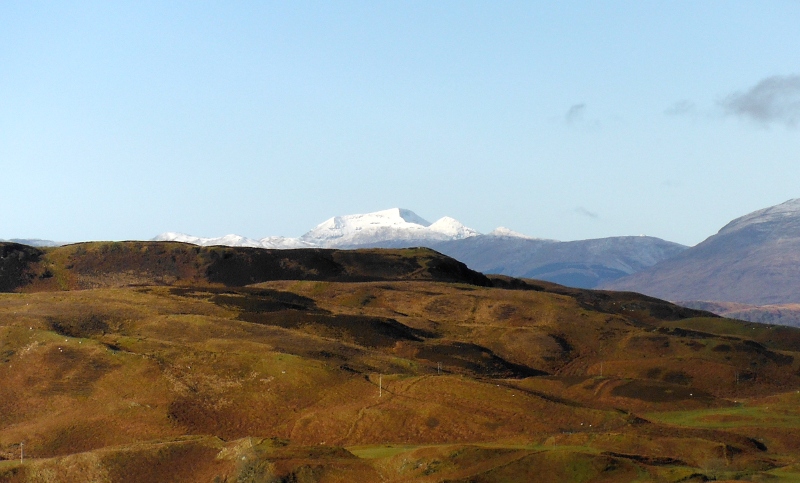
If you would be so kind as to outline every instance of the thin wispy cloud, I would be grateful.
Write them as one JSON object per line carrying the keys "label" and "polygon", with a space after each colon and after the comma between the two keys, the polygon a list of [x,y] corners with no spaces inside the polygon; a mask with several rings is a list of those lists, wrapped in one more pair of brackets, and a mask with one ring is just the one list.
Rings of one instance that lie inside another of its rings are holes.
{"label": "thin wispy cloud", "polygon": [[664,114],[669,115],[691,115],[695,113],[697,109],[695,104],[691,101],[687,100],[681,100],[676,102],[671,106],[664,111]]}
{"label": "thin wispy cloud", "polygon": [[587,115],[588,108],[587,104],[582,102],[583,103],[576,103],[569,107],[563,118],[563,122],[568,126],[581,130],[595,131],[602,126],[599,119],[591,117]]}
{"label": "thin wispy cloud", "polygon": [[575,124],[584,121],[584,119],[586,108],[586,103],[580,103],[571,106],[568,110],[565,116],[565,121],[569,124]]}
{"label": "thin wispy cloud", "polygon": [[766,125],[776,123],[795,128],[800,120],[800,74],[790,76],[772,76],[762,80],[745,92],[737,92],[729,95],[718,103],[725,115],[744,118]]}
{"label": "thin wispy cloud", "polygon": [[597,219],[599,218],[599,214],[595,212],[593,212],[581,206],[575,208],[575,213],[576,213],[582,216],[593,219]]}

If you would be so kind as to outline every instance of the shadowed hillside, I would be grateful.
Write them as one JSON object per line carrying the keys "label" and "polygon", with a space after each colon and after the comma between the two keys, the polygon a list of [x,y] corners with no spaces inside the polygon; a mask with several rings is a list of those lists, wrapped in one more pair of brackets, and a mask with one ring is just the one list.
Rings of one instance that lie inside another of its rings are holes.
{"label": "shadowed hillside", "polygon": [[11,291],[19,287],[29,284],[34,281],[33,266],[41,259],[43,252],[33,247],[9,242],[0,242],[0,291],[5,292]]}
{"label": "shadowed hillside", "polygon": [[237,247],[205,247],[173,242],[89,242],[53,248],[35,248],[12,243],[0,243],[0,291],[27,291],[81,289],[113,286],[218,283],[229,286],[239,286],[271,280],[369,281],[384,280],[422,280],[490,285],[486,277],[467,268],[464,264],[426,248],[387,250],[366,249],[353,251],[322,249],[275,250]]}
{"label": "shadowed hillside", "polygon": [[[0,295],[0,482],[54,481],[343,481],[695,481],[797,477],[800,415],[800,330],[733,321],[637,294],[573,289],[550,283],[479,274],[431,250],[318,250],[270,251],[138,242],[81,244],[40,250],[12,245],[5,259],[17,292]],[[18,461],[23,441],[26,459]]]}

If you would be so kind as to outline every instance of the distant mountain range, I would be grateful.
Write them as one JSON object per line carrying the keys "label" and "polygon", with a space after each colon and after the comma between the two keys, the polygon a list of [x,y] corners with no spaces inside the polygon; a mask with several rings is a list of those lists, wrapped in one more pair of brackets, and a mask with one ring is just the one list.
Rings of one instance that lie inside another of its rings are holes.
{"label": "distant mountain range", "polygon": [[680,301],[676,304],[689,308],[699,310],[704,310],[724,317],[749,321],[767,324],[773,324],[800,327],[800,304],[754,305],[743,304],[734,302],[694,301]]}
{"label": "distant mountain range", "polygon": [[371,213],[339,216],[326,220],[299,238],[273,236],[259,239],[252,239],[236,235],[229,235],[217,238],[204,238],[178,233],[164,233],[154,238],[153,241],[180,241],[205,246],[219,245],[270,248],[347,248],[373,246],[377,244],[388,243],[411,246],[415,243],[461,239],[480,235],[477,231],[467,227],[451,217],[443,217],[432,224],[409,210],[396,208]]}
{"label": "distant mountain range", "polygon": [[697,245],[627,277],[604,283],[603,288],[615,290],[631,290],[668,300],[694,300],[734,302],[752,305],[785,304],[800,303],[800,199],[793,200],[754,212],[731,221],[716,234]]}
{"label": "distant mountain range", "polygon": [[[219,245],[267,248],[395,248],[425,246],[461,261],[480,272],[543,280],[579,288],[597,288],[638,292],[727,316],[758,322],[800,325],[800,199],[793,199],[779,205],[759,210],[731,221],[715,235],[692,248],[653,237],[618,237],[564,242],[527,236],[502,227],[484,235],[448,216],[431,223],[409,210],[397,208],[371,213],[332,217],[297,238],[275,236],[257,239],[234,235],[215,238],[205,238],[177,233],[165,233],[155,237],[155,241],[179,241],[205,246]],[[63,244],[44,240],[15,240],[10,241],[35,246],[55,246]]]}
{"label": "distant mountain range", "polygon": [[490,234],[463,239],[432,243],[428,246],[445,254],[462,261],[472,268],[482,272],[543,280],[579,288],[594,288],[601,284],[635,273],[684,251],[688,247],[657,238],[642,236],[615,237],[565,242],[532,239]]}
{"label": "distant mountain range", "polygon": [[425,246],[462,261],[473,269],[483,272],[539,279],[581,288],[588,288],[635,273],[683,251],[685,246],[651,237],[621,237],[565,242],[530,237],[502,227],[484,235],[452,218],[445,217],[431,223],[407,209],[395,208],[372,213],[339,216],[328,219],[298,238],[272,237],[253,239],[232,235],[216,238],[203,238],[177,233],[165,233],[155,237],[153,241],[179,241],[205,246],[218,245],[275,248],[364,248],[372,247],[393,248]]}
{"label": "distant mountain range", "polygon": [[692,248],[632,275],[605,283],[602,287],[613,290],[631,290],[674,301],[688,307],[710,311],[722,316],[756,322],[796,326],[800,326],[800,199],[793,199],[779,205],[759,210],[734,220],[722,228],[718,233]]}
{"label": "distant mountain range", "polygon": [[793,199],[776,206],[762,209],[733,220],[712,237],[692,248],[652,237],[619,237],[565,242],[529,237],[501,227],[484,235],[447,216],[431,224],[409,210],[397,208],[374,213],[333,217],[298,238],[271,237],[256,241],[232,235],[213,239],[170,233],[161,235],[155,240],[174,240],[206,245],[258,246],[277,248],[315,247],[338,248],[426,246],[466,263],[470,268],[483,272],[538,279],[575,287],[633,291],[746,320],[791,325],[800,325],[800,199]]}
{"label": "distant mountain range", "polygon": [[58,242],[49,240],[37,239],[22,239],[16,238],[14,239],[0,239],[0,242],[8,242],[17,243],[30,246],[39,247],[52,247],[61,246],[67,244],[67,242]]}

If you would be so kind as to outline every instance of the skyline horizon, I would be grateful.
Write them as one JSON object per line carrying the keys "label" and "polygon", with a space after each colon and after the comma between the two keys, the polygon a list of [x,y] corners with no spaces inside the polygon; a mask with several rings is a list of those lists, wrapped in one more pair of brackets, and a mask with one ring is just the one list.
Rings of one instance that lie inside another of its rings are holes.
{"label": "skyline horizon", "polygon": [[255,236],[239,233],[228,233],[216,235],[190,233],[172,230],[163,231],[150,237],[139,238],[109,239],[58,240],[39,237],[23,237],[17,236],[0,238],[1,241],[27,240],[31,241],[52,242],[60,244],[68,244],[88,242],[113,241],[154,241],[162,235],[179,235],[206,240],[217,240],[234,236],[240,237],[254,241],[276,238],[291,240],[300,240],[315,229],[338,217],[349,217],[381,213],[396,210],[407,211],[430,224],[449,218],[476,232],[478,236],[491,236],[495,231],[508,230],[524,238],[546,241],[563,242],[569,242],[604,239],[608,238],[645,237],[655,238],[689,247],[693,247],[715,235],[726,226],[736,220],[761,210],[800,200],[800,197],[786,200],[775,205],[762,207],[747,213],[743,213],[727,221],[715,231],[696,243],[692,245],[645,233],[635,234],[623,234],[566,240],[539,236],[522,232],[511,227],[499,225],[488,231],[478,230],[463,222],[446,214],[435,218],[432,223],[428,217],[419,215],[415,210],[398,206],[369,212],[334,215],[329,217],[298,235],[267,234],[262,236]]}

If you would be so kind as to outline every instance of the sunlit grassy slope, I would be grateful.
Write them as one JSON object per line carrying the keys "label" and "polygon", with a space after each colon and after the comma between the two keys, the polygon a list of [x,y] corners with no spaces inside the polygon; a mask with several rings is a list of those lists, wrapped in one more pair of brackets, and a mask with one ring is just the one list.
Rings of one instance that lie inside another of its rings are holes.
{"label": "sunlit grassy slope", "polygon": [[[253,481],[695,481],[720,480],[781,481],[799,477],[800,331],[712,317],[635,294],[575,290],[540,282],[482,276],[430,250],[276,252],[168,244],[80,244],[21,255],[3,262],[16,292],[0,294],[0,481]],[[19,462],[22,441],[26,458]]]}

